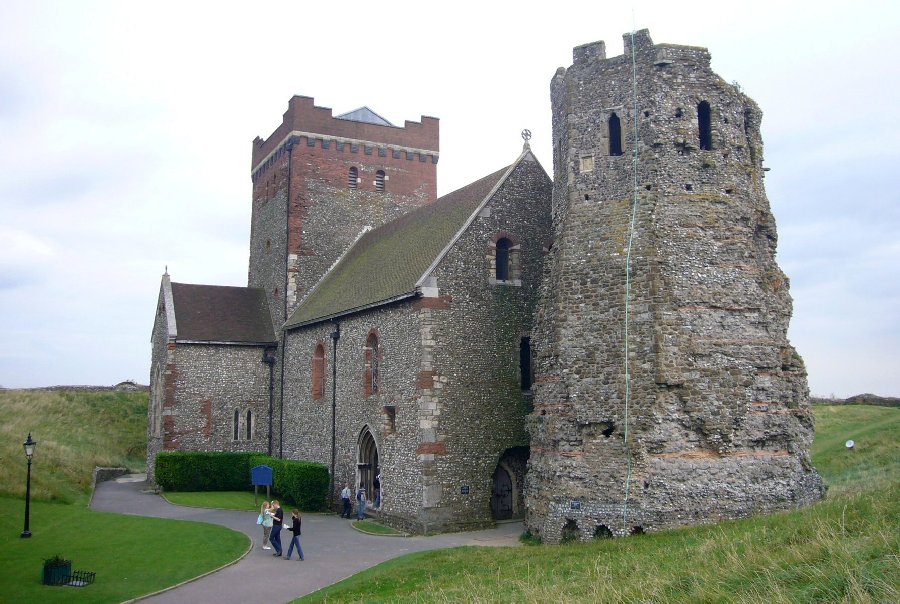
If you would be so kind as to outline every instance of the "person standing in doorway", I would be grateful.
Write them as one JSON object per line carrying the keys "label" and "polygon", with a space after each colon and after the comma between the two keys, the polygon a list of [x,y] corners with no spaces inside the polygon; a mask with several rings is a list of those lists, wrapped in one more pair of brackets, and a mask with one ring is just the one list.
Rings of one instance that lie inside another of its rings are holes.
{"label": "person standing in doorway", "polygon": [[381,505],[381,482],[380,478],[381,476],[380,471],[376,476],[373,483],[374,491],[374,506],[376,510],[379,510]]}
{"label": "person standing in doorway", "polygon": [[352,491],[349,487],[349,484],[345,483],[345,485],[341,493],[341,497],[343,506],[341,517],[349,519],[352,513],[351,504]]}
{"label": "person standing in doorway", "polygon": [[270,537],[270,542],[275,551],[272,555],[278,557],[282,556],[281,531],[283,527],[284,512],[277,500],[273,500],[272,507],[274,510],[272,518],[274,520]]}
{"label": "person standing in doorway", "polygon": [[292,536],[285,558],[286,560],[290,560],[294,547],[297,549],[299,560],[304,561],[304,554],[300,544],[301,526],[301,519],[299,509],[293,509],[291,518],[292,522],[290,529]]}
{"label": "person standing in doorway", "polygon": [[356,494],[357,512],[357,517],[359,521],[363,520],[365,516],[366,500],[366,492],[362,482],[359,487]]}

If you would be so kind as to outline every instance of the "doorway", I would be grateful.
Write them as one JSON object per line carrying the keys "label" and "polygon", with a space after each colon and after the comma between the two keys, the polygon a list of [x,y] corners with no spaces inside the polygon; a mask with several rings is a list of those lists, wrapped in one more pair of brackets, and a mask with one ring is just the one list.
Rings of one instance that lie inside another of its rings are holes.
{"label": "doorway", "polygon": [[358,443],[357,468],[357,478],[355,488],[359,488],[361,484],[366,491],[367,501],[374,502],[375,497],[374,488],[374,482],[375,478],[380,472],[379,460],[377,446],[374,437],[367,426],[361,433]]}

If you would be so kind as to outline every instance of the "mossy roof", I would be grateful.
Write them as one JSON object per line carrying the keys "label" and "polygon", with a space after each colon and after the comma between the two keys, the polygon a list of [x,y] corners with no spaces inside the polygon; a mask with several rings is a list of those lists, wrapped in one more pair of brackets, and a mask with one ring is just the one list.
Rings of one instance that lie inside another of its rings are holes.
{"label": "mossy roof", "polygon": [[499,184],[510,168],[506,167],[447,195],[428,205],[416,209],[391,222],[365,233],[336,264],[297,308],[286,323],[285,329],[321,321],[344,314],[416,295],[418,282],[467,222],[474,212]]}

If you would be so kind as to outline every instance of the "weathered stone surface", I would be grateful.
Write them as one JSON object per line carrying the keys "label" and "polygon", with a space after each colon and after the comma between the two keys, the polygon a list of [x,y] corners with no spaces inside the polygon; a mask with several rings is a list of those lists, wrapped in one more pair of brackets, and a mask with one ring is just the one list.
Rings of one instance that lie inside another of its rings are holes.
{"label": "weathered stone surface", "polygon": [[[554,125],[554,245],[549,258],[535,333],[537,359],[535,409],[529,420],[532,447],[528,473],[527,527],[548,542],[559,541],[564,527],[574,521],[584,539],[605,528],[618,535],[741,516],[804,505],[823,497],[824,485],[808,460],[813,430],[804,365],[785,337],[791,310],[787,279],[775,262],[776,232],[762,180],[761,112],[753,101],[710,71],[708,52],[701,48],[654,44],[643,30],[626,38],[626,55],[606,59],[602,42],[577,48],[571,68],[558,71],[551,84]],[[702,102],[709,105],[709,125],[701,125]],[[621,143],[612,121],[621,123]]]}

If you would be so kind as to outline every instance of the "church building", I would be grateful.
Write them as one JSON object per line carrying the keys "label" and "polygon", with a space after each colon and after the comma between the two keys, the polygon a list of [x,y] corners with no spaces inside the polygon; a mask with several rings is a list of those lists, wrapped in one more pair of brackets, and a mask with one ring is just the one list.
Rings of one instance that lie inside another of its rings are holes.
{"label": "church building", "polygon": [[523,517],[529,530],[547,542],[640,532],[796,507],[822,498],[825,488],[809,461],[812,424],[804,364],[785,338],[791,310],[786,278],[775,262],[775,226],[764,191],[759,109],[752,100],[711,72],[706,49],[653,43],[646,31],[625,35],[625,55],[607,59],[602,41],[575,48],[572,67],[559,69],[552,83],[553,181],[525,142],[519,157],[459,190],[436,199],[440,121],[429,116],[397,127],[367,107],[336,116],[307,97],[292,97],[281,125],[267,138],[253,140],[251,174],[254,189],[247,288],[177,283],[163,275],[152,339],[151,396],[148,423],[148,475],[162,450],[253,451],[322,463],[330,469],[335,496],[345,484],[381,494],[371,513],[381,521],[419,534],[471,528]]}

